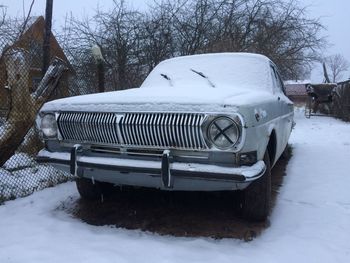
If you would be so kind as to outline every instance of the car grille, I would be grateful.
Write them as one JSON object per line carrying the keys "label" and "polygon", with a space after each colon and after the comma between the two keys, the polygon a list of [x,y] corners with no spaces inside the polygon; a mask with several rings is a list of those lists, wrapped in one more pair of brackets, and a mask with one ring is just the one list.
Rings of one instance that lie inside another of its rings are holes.
{"label": "car grille", "polygon": [[162,148],[206,149],[206,145],[204,142],[201,128],[201,124],[204,118],[204,114],[186,113],[125,113],[121,114],[115,113],[90,113],[64,112],[59,114],[57,121],[61,136],[63,141],[71,142],[131,146],[138,146]]}

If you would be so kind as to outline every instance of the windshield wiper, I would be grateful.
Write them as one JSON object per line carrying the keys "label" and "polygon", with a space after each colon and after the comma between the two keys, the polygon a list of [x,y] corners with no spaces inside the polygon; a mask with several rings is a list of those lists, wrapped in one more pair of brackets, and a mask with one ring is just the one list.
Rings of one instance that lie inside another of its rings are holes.
{"label": "windshield wiper", "polygon": [[211,82],[209,78],[201,72],[195,70],[191,68],[190,70],[195,73],[202,77],[203,78],[205,78],[208,82],[210,85],[210,86],[215,88],[215,85]]}
{"label": "windshield wiper", "polygon": [[161,73],[160,75],[165,79],[169,81],[170,86],[173,86],[172,82],[170,77],[165,74]]}

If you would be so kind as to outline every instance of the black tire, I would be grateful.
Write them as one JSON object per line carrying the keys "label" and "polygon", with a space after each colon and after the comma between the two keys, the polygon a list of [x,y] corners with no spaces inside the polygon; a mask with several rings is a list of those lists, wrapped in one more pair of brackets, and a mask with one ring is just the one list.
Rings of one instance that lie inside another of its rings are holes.
{"label": "black tire", "polygon": [[107,197],[110,196],[113,191],[113,184],[103,182],[95,181],[94,182],[90,179],[86,178],[78,178],[77,177],[76,182],[77,189],[81,197],[82,198],[88,200],[102,200]]}
{"label": "black tire", "polygon": [[244,218],[248,220],[255,221],[262,221],[266,220],[269,214],[271,205],[271,169],[269,156],[267,151],[264,156],[264,161],[266,165],[266,170],[264,174],[258,179],[250,184],[246,189],[241,192],[240,201],[240,207],[241,213]]}
{"label": "black tire", "polygon": [[280,158],[285,159],[283,160],[288,160],[291,156],[291,152],[289,144],[287,144],[283,152],[282,153]]}

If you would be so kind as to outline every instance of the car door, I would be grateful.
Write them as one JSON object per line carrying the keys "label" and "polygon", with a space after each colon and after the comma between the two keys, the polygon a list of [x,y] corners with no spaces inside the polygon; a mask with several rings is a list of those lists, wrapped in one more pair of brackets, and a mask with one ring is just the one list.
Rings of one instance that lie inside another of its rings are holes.
{"label": "car door", "polygon": [[286,96],[285,89],[282,79],[275,65],[271,65],[271,71],[273,82],[274,88],[274,92],[277,97],[278,102],[279,118],[277,125],[278,129],[277,134],[277,146],[276,153],[278,157],[282,153],[288,142],[289,137],[292,129],[293,123],[293,117],[294,111],[293,106],[293,102]]}

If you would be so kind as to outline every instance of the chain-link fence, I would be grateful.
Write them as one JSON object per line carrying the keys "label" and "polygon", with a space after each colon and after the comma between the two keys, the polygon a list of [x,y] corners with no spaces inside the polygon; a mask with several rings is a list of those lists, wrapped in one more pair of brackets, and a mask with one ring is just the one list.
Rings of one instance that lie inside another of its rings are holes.
{"label": "chain-link fence", "polygon": [[[0,36],[0,202],[18,197],[26,196],[36,190],[51,186],[69,180],[72,176],[57,170],[48,165],[36,163],[35,157],[40,149],[44,148],[34,124],[37,112],[46,101],[69,96],[96,92],[95,83],[95,74],[92,70],[78,63],[70,63],[54,36],[51,37],[51,65],[44,75],[42,71],[43,59],[42,36],[43,20],[40,18],[20,37],[14,42]],[[94,61],[90,58],[90,66],[94,66]]]}
{"label": "chain-link fence", "polygon": [[29,20],[26,28],[19,37],[9,37],[5,34],[0,35],[0,202],[18,197],[26,196],[36,190],[41,189],[72,179],[72,175],[59,171],[48,165],[40,164],[35,161],[36,155],[44,146],[34,125],[37,112],[46,101],[72,96],[107,91],[116,90],[118,80],[124,79],[117,74],[113,63],[107,65],[103,60],[95,58],[91,49],[77,46],[70,46],[69,50],[63,50],[53,34],[51,35],[50,44],[50,56],[51,64],[47,71],[43,70],[43,35],[45,24],[44,17],[37,17]]}

